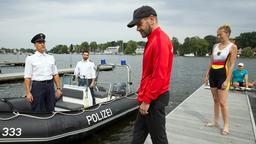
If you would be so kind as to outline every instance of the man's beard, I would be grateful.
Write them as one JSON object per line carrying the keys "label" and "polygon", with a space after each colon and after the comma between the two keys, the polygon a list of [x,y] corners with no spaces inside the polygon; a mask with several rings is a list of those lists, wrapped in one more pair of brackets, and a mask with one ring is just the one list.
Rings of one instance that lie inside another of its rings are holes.
{"label": "man's beard", "polygon": [[149,36],[152,30],[149,26],[148,29],[144,30],[141,30],[140,33],[143,38],[145,38]]}

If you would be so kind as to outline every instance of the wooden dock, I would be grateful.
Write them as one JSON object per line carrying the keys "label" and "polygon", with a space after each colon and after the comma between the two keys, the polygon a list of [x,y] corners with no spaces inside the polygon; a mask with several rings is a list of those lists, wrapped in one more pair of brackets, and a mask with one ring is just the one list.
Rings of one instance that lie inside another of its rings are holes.
{"label": "wooden dock", "polygon": [[[167,137],[170,144],[255,144],[255,124],[250,105],[248,96],[241,91],[229,91],[228,100],[229,114],[230,130],[230,134],[226,136],[220,134],[221,130],[219,129],[223,128],[222,116],[220,123],[220,128],[212,127],[206,127],[205,124],[212,121],[213,115],[213,101],[210,89],[202,86],[190,96],[178,106],[172,112],[167,115],[166,120]],[[146,140],[145,144],[152,144],[150,137],[149,135]]]}
{"label": "wooden dock", "polygon": [[[8,82],[10,81],[23,80],[24,78],[24,74],[23,72],[21,73],[12,73],[4,74],[0,74],[0,83]],[[69,68],[67,69],[59,69],[58,71],[59,75],[62,75],[68,73],[72,73],[74,72],[74,68]]]}
{"label": "wooden dock", "polygon": [[0,62],[0,65],[4,65],[15,66],[24,66],[25,64],[25,62],[14,62],[6,61],[2,61],[4,62]]}

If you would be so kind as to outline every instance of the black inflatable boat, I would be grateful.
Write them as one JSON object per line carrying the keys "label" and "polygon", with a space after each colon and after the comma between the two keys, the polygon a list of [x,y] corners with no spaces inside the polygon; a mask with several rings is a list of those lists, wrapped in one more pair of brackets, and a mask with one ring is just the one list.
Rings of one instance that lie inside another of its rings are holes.
{"label": "black inflatable boat", "polygon": [[[95,88],[96,105],[92,105],[92,100],[90,90],[88,87],[84,87],[78,86],[74,83],[72,75],[64,75],[63,80],[64,85],[62,91],[64,96],[56,103],[55,112],[51,113],[33,113],[30,108],[30,104],[26,102],[25,97],[15,98],[2,98],[0,101],[0,143],[25,143],[34,142],[53,143],[68,139],[72,139],[72,137],[86,137],[90,132],[95,130],[137,109],[138,105],[136,100],[137,96],[131,89],[130,70],[128,65],[115,65],[115,67],[126,68],[128,72],[128,81],[119,81],[115,83],[107,82],[99,82],[99,79]],[[107,75],[112,79],[110,73],[109,71]],[[97,78],[99,78],[99,71],[97,71]],[[98,66],[98,70],[99,68],[101,65]]]}

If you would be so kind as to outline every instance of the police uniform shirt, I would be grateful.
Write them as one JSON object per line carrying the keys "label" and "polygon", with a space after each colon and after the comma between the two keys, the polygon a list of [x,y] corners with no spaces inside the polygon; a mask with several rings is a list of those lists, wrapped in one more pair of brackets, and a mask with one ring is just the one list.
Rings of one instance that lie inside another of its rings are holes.
{"label": "police uniform shirt", "polygon": [[32,55],[27,57],[26,60],[25,65],[24,78],[31,78],[32,80],[39,81],[50,80],[54,77],[52,76],[58,74],[57,68],[55,64],[55,60],[54,57],[45,53],[43,53],[43,54],[37,51]]}
{"label": "police uniform shirt", "polygon": [[95,65],[95,64],[88,59],[86,60],[82,60],[78,62],[77,63],[74,73],[74,75],[76,75],[78,77],[82,78],[91,79],[96,78]]}

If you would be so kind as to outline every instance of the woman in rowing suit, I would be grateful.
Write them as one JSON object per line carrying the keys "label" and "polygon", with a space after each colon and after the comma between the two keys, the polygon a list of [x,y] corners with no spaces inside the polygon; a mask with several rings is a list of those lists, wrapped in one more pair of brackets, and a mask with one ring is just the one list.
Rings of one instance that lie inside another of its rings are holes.
{"label": "woman in rowing suit", "polygon": [[235,62],[237,53],[237,46],[231,42],[230,43],[229,37],[231,33],[231,29],[228,25],[224,25],[224,26],[219,27],[217,33],[217,37],[219,41],[219,43],[215,44],[213,48],[211,59],[205,75],[204,83],[207,85],[209,79],[212,94],[214,102],[214,118],[212,123],[205,124],[207,125],[205,126],[214,127],[218,127],[219,116],[221,111],[224,123],[224,126],[222,131],[221,132],[222,135],[228,135],[229,133],[228,115],[227,98],[231,77],[232,79],[232,72],[235,66]]}

